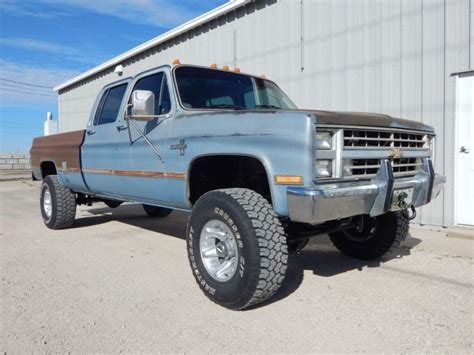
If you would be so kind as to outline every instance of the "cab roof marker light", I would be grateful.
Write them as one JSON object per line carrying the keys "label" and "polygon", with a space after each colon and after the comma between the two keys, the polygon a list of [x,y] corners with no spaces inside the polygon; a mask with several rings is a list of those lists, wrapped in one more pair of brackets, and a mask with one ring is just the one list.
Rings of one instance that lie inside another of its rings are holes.
{"label": "cab roof marker light", "polygon": [[172,63],[173,65],[177,65],[181,64],[180,60],[177,58],[175,59],[174,59]]}
{"label": "cab roof marker light", "polygon": [[239,70],[241,69],[236,67],[234,70],[234,72],[238,73],[242,72]]}
{"label": "cab roof marker light", "polygon": [[260,78],[265,79],[266,79],[266,75],[262,74],[260,77]]}
{"label": "cab roof marker light", "polygon": [[228,71],[229,70],[229,66],[228,65],[224,65],[222,68],[223,70]]}
{"label": "cab roof marker light", "polygon": [[216,63],[212,63],[210,66],[210,68],[215,69],[219,68],[218,67]]}

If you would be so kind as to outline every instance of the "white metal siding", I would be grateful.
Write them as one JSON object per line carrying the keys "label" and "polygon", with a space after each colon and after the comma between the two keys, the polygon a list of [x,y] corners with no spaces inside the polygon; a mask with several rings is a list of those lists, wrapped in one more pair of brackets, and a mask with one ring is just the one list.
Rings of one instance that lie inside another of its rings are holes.
{"label": "white metal siding", "polygon": [[[454,129],[455,79],[451,73],[474,69],[474,41],[473,16],[474,0],[279,0],[258,0],[195,29],[123,63],[125,77],[179,58],[184,63],[208,65],[212,63],[236,65],[246,72],[266,75],[280,85],[301,108],[378,112],[420,121],[435,127],[437,138],[435,169],[447,177],[446,188],[440,197],[421,210],[417,221],[424,224],[441,225],[452,225],[454,205]],[[60,129],[66,131],[84,128],[91,106],[100,88],[119,77],[110,69],[99,77],[93,77],[86,83],[61,91],[59,101]]]}

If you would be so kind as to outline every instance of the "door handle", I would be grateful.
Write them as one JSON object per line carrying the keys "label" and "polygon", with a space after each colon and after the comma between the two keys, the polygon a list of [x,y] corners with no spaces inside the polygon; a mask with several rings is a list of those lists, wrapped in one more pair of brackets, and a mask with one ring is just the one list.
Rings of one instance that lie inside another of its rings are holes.
{"label": "door handle", "polygon": [[468,154],[470,153],[470,149],[464,146],[461,146],[460,151],[460,153]]}
{"label": "door handle", "polygon": [[116,127],[118,131],[122,131],[128,129],[128,126],[124,124],[120,125],[116,126]]}
{"label": "door handle", "polygon": [[92,129],[90,129],[86,131],[88,135],[92,135],[96,133],[96,131]]}

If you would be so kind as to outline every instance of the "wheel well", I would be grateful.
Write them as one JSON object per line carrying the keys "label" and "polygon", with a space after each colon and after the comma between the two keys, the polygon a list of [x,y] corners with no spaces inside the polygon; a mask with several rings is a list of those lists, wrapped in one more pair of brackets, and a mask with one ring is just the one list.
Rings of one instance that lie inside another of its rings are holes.
{"label": "wheel well", "polygon": [[54,162],[50,161],[44,161],[46,162],[41,162],[40,166],[42,178],[44,179],[45,178],[49,175],[55,175],[57,174],[57,170]]}
{"label": "wheel well", "polygon": [[198,158],[192,163],[189,174],[189,199],[193,205],[204,193],[217,189],[238,187],[251,189],[259,193],[271,203],[271,196],[268,177],[265,169],[262,163],[256,158],[247,156],[237,156],[224,155],[220,156],[206,156]]}

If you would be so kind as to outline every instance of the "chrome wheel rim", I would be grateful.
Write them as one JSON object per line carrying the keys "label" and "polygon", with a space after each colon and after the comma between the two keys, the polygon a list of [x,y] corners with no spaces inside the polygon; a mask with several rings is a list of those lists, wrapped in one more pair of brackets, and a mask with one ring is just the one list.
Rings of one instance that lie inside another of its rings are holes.
{"label": "chrome wheel rim", "polygon": [[53,210],[52,202],[52,198],[51,193],[49,189],[50,188],[46,186],[43,193],[43,209],[47,219],[50,219],[52,215],[52,208]]}
{"label": "chrome wheel rim", "polygon": [[228,226],[220,220],[211,220],[205,224],[201,232],[200,239],[200,256],[206,270],[212,278],[220,282],[224,282],[230,280],[234,275],[237,269],[238,253],[237,243],[234,235]]}

